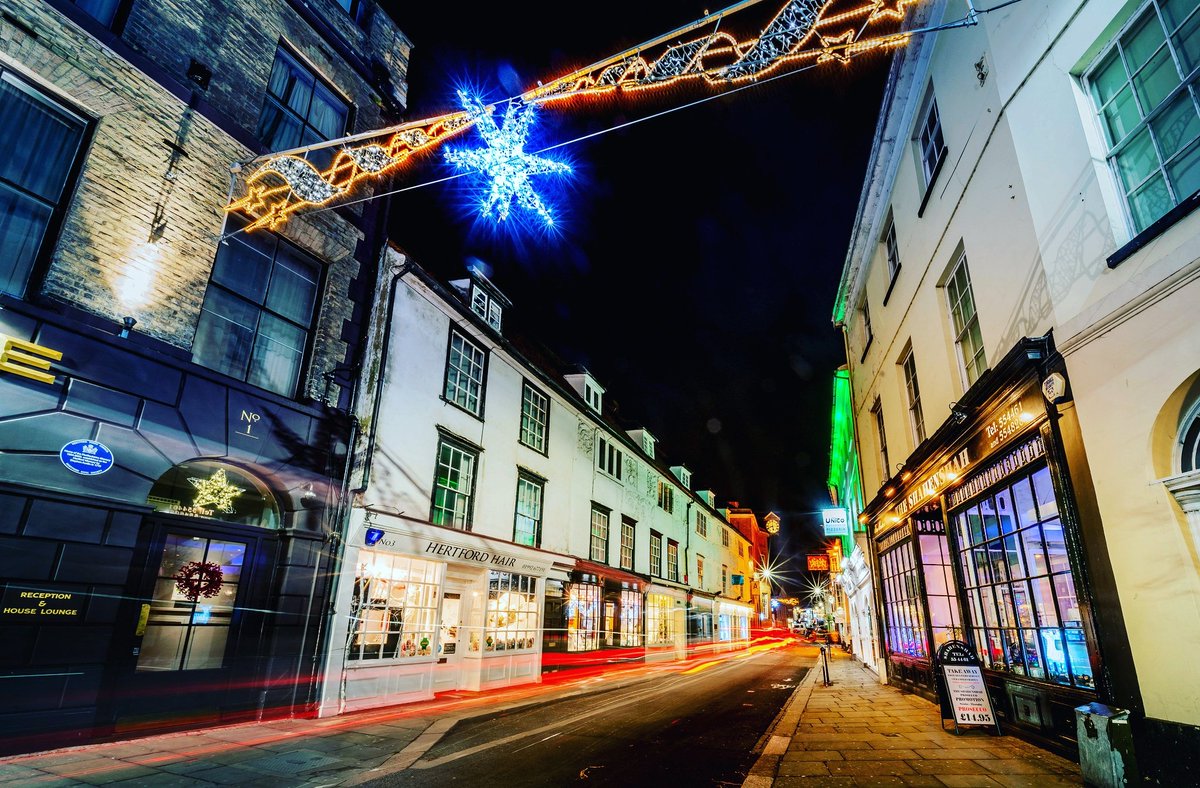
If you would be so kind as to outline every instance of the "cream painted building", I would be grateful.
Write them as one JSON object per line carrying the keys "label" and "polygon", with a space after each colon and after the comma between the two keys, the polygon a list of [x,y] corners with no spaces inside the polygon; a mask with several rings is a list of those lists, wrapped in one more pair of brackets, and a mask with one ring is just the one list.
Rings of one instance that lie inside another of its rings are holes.
{"label": "cream painted building", "polygon": [[864,520],[873,538],[884,655],[891,681],[930,692],[933,654],[948,639],[966,639],[979,655],[1004,728],[1064,752],[1075,750],[1075,705],[1094,700],[1129,710],[1140,772],[1171,784],[1195,783],[1200,765],[1200,678],[1192,657],[1200,647],[1200,325],[1200,215],[1194,213],[1200,187],[1200,13],[1195,2],[1176,0],[1024,0],[972,18],[965,1],[933,0],[915,8],[914,29],[966,19],[965,25],[915,37],[893,62],[834,314],[846,333],[866,505]]}
{"label": "cream painted building", "polygon": [[348,482],[353,498],[338,577],[321,713],[330,714],[426,699],[441,691],[484,690],[539,681],[544,671],[638,660],[676,660],[698,650],[720,652],[747,647],[753,607],[749,589],[734,579],[750,575],[750,543],[716,507],[712,491],[695,491],[687,467],[664,465],[661,445],[647,429],[625,429],[616,422],[603,385],[587,370],[569,371],[537,344],[508,330],[509,300],[480,272],[443,284],[389,246],[377,286],[381,299],[374,320],[360,416],[359,461]]}

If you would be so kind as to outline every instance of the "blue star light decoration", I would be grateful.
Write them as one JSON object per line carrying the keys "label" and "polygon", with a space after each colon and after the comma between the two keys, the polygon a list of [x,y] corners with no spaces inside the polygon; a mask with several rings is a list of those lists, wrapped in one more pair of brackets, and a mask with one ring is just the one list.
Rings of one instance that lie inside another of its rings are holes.
{"label": "blue star light decoration", "polygon": [[445,159],[460,170],[477,171],[491,181],[490,190],[480,204],[482,215],[502,223],[507,219],[513,202],[539,216],[547,226],[554,226],[554,216],[533,188],[530,176],[548,174],[569,174],[572,170],[567,163],[527,153],[524,149],[535,115],[533,106],[514,100],[507,103],[501,126],[493,117],[494,107],[485,106],[479,98],[459,90],[458,95],[465,109],[478,117],[477,127],[487,146],[473,149],[446,149]]}

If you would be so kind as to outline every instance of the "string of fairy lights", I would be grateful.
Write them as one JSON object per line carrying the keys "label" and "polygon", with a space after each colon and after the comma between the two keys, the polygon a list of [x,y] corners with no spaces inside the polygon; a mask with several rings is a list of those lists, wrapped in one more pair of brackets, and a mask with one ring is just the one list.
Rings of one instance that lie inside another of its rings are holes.
{"label": "string of fairy lights", "polygon": [[[864,54],[903,47],[914,35],[975,24],[979,15],[1019,2],[1009,0],[989,9],[975,9],[970,1],[966,18],[922,29],[903,30],[902,23],[919,0],[788,0],[757,35],[741,39],[721,29],[721,21],[762,1],[744,0],[666,34],[513,97],[489,104],[477,96],[459,91],[462,110],[270,155],[234,167],[235,174],[258,162],[244,180],[244,194],[231,200],[226,210],[250,215],[251,221],[237,232],[279,227],[300,209],[310,213],[379,198],[466,176],[480,176],[488,181],[479,205],[481,216],[500,222],[507,220],[514,205],[552,227],[555,214],[534,189],[533,176],[569,176],[570,164],[544,155],[555,149],[836,61],[845,64]],[[685,104],[527,153],[525,148],[539,109],[582,97],[620,92],[630,95],[692,81],[723,89]],[[474,127],[484,143],[477,147],[448,147],[443,158],[458,171],[452,175],[355,198],[352,194],[361,183],[398,173],[416,153],[429,151]],[[320,171],[305,157],[309,152],[338,146],[330,165]]]}

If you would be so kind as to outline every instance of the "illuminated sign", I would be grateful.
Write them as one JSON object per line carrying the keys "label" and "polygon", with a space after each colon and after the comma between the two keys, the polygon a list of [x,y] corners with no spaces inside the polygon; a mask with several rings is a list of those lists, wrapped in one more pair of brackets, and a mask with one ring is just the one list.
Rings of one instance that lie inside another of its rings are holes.
{"label": "illuminated sign", "polygon": [[810,554],[806,556],[808,571],[830,571],[830,559],[828,554]]}
{"label": "illuminated sign", "polygon": [[850,535],[848,511],[844,508],[828,508],[821,511],[824,529],[825,536],[839,536]]}
{"label": "illuminated sign", "polygon": [[17,375],[42,383],[51,384],[55,383],[55,376],[44,371],[50,369],[50,361],[62,360],[62,352],[27,341],[0,334],[0,371]]}
{"label": "illuminated sign", "polygon": [[215,471],[213,475],[208,478],[189,477],[188,481],[197,491],[193,501],[193,509],[211,509],[230,514],[236,513],[232,502],[246,490],[228,482],[224,468]]}

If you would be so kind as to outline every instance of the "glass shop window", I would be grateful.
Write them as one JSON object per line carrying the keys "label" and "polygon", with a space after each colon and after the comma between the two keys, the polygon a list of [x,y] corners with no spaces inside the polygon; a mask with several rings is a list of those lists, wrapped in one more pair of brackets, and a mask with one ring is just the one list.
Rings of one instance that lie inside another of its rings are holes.
{"label": "glass shop window", "polygon": [[442,564],[375,551],[361,550],[359,554],[351,602],[349,637],[346,657],[351,660],[410,659],[433,656],[440,587],[442,578]]}
{"label": "glass shop window", "polygon": [[642,645],[642,622],[643,612],[642,595],[640,591],[622,590],[620,594],[620,624],[621,628],[620,637],[620,646],[625,647],[632,647]]}
{"label": "glass shop window", "polygon": [[951,640],[962,640],[964,633],[946,536],[939,534],[920,534],[918,538],[930,625],[933,639],[932,650],[934,654],[941,645]]}
{"label": "glass shop window", "polygon": [[601,590],[600,585],[584,583],[572,583],[569,587],[567,597],[567,650],[573,652],[597,649],[599,645]]}
{"label": "glass shop window", "polygon": [[[234,616],[247,544],[242,542],[180,534],[168,534],[160,560],[145,631],[139,652],[136,671],[153,672],[223,668],[231,623]],[[193,595],[187,592],[188,587],[203,590]]]}
{"label": "glass shop window", "polygon": [[537,579],[522,575],[491,571],[489,575],[489,589],[485,621],[484,652],[530,650],[536,648],[539,629],[537,598]]}
{"label": "glass shop window", "polygon": [[969,621],[982,662],[992,669],[1064,685],[1093,690],[1095,685],[1089,651],[1059,512],[1048,469],[1044,467],[994,490],[970,506],[953,514],[953,526],[957,531]]}
{"label": "glass shop window", "polygon": [[930,656],[926,634],[925,612],[920,589],[920,581],[915,561],[912,541],[908,541],[882,555],[880,559],[884,593],[884,605],[887,631],[886,635],[890,653],[927,660]]}
{"label": "glass shop window", "polygon": [[674,645],[677,632],[676,618],[674,614],[675,606],[675,601],[673,597],[661,594],[648,594],[646,601],[646,638],[648,646]]}

